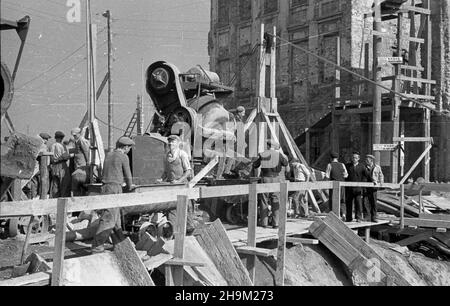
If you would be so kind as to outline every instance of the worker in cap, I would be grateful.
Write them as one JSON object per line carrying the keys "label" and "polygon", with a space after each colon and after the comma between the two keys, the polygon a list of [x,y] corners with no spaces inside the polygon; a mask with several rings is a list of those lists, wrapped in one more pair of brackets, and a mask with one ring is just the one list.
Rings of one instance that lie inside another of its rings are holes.
{"label": "worker in cap", "polygon": [[66,146],[62,143],[65,136],[64,132],[58,131],[55,134],[55,143],[52,144],[49,151],[53,154],[50,159],[50,192],[51,198],[68,197],[70,196],[71,179],[69,165],[70,154]]}
{"label": "worker in cap", "polygon": [[[189,156],[181,147],[181,140],[179,136],[175,135],[168,136],[168,152],[165,159],[165,170],[163,175],[161,181],[173,184],[187,184],[191,178],[193,173]],[[192,205],[190,205],[188,210],[187,223],[187,231],[188,233],[192,232],[195,228],[193,222],[193,212]],[[167,219],[174,224],[175,224],[177,216],[175,211],[169,211],[167,214]]]}
{"label": "worker in cap", "polygon": [[[285,176],[280,173],[284,173],[283,168],[288,166],[288,160],[281,150],[279,145],[276,141],[269,140],[267,143],[270,148],[259,154],[257,159],[253,164],[254,169],[261,168],[261,177],[263,183],[277,183],[285,181]],[[261,208],[260,213],[260,226],[264,227],[268,227],[269,220],[268,216],[270,204],[272,207],[272,226],[277,229],[279,225],[279,195],[275,193],[262,193],[259,202]]]}
{"label": "worker in cap", "polygon": [[[306,196],[306,190],[296,190],[298,191],[293,191],[289,193],[289,201],[292,202],[294,210],[295,218],[308,217],[308,202]],[[291,159],[289,166],[289,177],[292,182],[308,182],[311,177],[311,173],[309,169],[296,158],[295,157]]]}
{"label": "worker in cap", "polygon": [[[376,163],[376,159],[374,155],[368,154],[365,161],[366,165],[366,169],[368,173],[368,181],[372,182],[376,185],[380,185],[384,183],[384,176],[382,171],[381,166]],[[368,220],[370,218],[370,222],[377,222],[377,188],[366,188],[364,196],[368,200],[364,202],[364,209]]]}
{"label": "worker in cap", "polygon": [[89,141],[82,136],[81,133],[82,132],[80,128],[76,127],[71,130],[71,135],[72,137],[69,142],[73,144],[73,148],[69,149],[69,153],[73,155],[73,163],[72,184],[72,192],[75,197],[79,196],[83,196],[86,194],[86,190],[84,186],[88,180],[90,169],[90,145]]}
{"label": "worker in cap", "polygon": [[[326,172],[326,178],[331,181],[337,181],[344,182],[348,175],[347,169],[345,165],[339,161],[339,153],[335,152],[330,153],[331,162],[327,165]],[[343,210],[345,203],[345,193],[344,188],[340,188],[340,201],[341,199],[340,211],[341,217],[345,218],[344,210]],[[329,210],[332,211],[333,203],[332,204],[333,194],[333,190],[330,190],[329,199]]]}
{"label": "worker in cap", "polygon": [[51,140],[51,136],[47,133],[43,132],[38,135],[45,141],[45,142],[49,140],[50,138]]}
{"label": "worker in cap", "polygon": [[[346,222],[353,222],[353,209],[355,212],[355,217],[357,222],[364,222],[363,213],[363,194],[364,190],[360,187],[345,187],[346,203]],[[367,182],[370,180],[368,172],[364,164],[360,163],[360,152],[354,151],[351,158],[351,163],[347,164],[346,166],[348,174],[346,181],[353,182]]]}
{"label": "worker in cap", "polygon": [[238,108],[237,106],[235,117],[237,122],[245,122],[246,110],[243,106],[239,106]]}
{"label": "worker in cap", "polygon": [[[102,188],[102,194],[108,195],[113,194],[122,194],[122,186],[125,184],[128,191],[134,190],[134,188],[128,155],[127,155],[135,144],[134,141],[127,137],[121,137],[116,144],[116,149],[113,151],[108,153],[105,159],[103,167]],[[104,245],[107,241],[113,232],[117,235],[121,236],[121,225],[120,208],[113,208],[111,209],[97,210],[97,214],[99,215],[99,225],[95,234],[92,246],[92,251],[95,253],[99,253],[104,251]]]}

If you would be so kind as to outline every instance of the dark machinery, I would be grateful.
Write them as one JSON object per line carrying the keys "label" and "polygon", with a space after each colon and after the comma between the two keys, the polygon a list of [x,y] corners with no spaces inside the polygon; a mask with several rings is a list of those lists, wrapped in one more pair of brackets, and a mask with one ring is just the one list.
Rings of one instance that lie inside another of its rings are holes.
{"label": "dark machinery", "polygon": [[[212,72],[206,71],[200,66],[191,69],[186,73],[182,73],[172,64],[162,61],[158,61],[149,66],[146,72],[146,89],[157,110],[149,134],[135,137],[136,145],[130,153],[133,176],[136,184],[150,188],[155,188],[158,179],[160,179],[164,170],[164,159],[167,153],[167,144],[166,137],[173,134],[179,135],[183,141],[183,149],[191,156],[194,163],[194,171],[196,175],[213,157],[204,154],[203,150],[198,151],[194,148],[203,148],[203,143],[208,139],[219,137],[229,143],[235,141],[236,125],[235,116],[224,108],[221,99],[225,98],[233,92],[233,88],[221,84],[218,75]],[[208,212],[213,219],[220,217],[231,223],[239,223],[245,220],[247,201],[246,197],[232,197],[221,199],[204,201],[200,204],[200,208]],[[212,171],[214,175],[202,180],[201,184],[214,185],[244,184],[249,182],[249,177],[242,179],[231,167],[227,173],[219,173]],[[218,154],[223,153],[217,148],[213,148]],[[174,188],[173,184],[165,188]],[[240,164],[234,161],[234,165]]]}

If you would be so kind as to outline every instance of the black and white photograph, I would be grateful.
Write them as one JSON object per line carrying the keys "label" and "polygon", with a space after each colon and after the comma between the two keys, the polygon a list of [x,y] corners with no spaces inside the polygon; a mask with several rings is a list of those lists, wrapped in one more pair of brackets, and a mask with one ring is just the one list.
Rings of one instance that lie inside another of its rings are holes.
{"label": "black and white photograph", "polygon": [[[450,0],[0,0],[1,117],[0,196],[0,287],[42,286],[63,287],[167,287],[159,295],[168,302],[205,304],[230,302],[279,303],[300,293],[278,291],[283,287],[335,287],[450,286]],[[149,303],[155,293],[147,291]]]}

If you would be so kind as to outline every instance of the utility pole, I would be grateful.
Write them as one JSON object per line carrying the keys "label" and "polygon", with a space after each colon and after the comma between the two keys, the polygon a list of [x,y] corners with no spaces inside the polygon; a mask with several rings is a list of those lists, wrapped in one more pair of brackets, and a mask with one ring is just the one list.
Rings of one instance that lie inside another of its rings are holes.
{"label": "utility pole", "polygon": [[[379,65],[379,57],[381,53],[382,43],[382,38],[380,35],[382,30],[381,25],[381,0],[375,0],[374,4],[373,41],[373,79],[376,83],[373,88],[374,88],[373,101],[373,127],[372,144],[381,144],[381,120],[382,116],[381,109],[381,100],[382,96],[381,87],[377,86],[381,83],[382,73],[381,68]],[[375,150],[374,155],[377,161],[380,162],[381,152]]]}
{"label": "utility pole", "polygon": [[111,27],[111,15],[109,10],[108,10],[102,15],[107,18],[108,45],[108,149],[111,153],[114,149],[113,140],[113,113],[112,92],[112,88],[111,83],[112,85],[111,68],[112,50]]}

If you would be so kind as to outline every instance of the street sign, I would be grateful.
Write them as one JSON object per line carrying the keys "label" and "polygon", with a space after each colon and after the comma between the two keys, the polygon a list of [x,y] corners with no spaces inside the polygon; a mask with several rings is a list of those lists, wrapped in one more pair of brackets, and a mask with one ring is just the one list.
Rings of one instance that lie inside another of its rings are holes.
{"label": "street sign", "polygon": [[404,60],[403,62],[403,57],[381,57],[380,56],[379,61],[383,60],[388,62],[392,64],[403,64]]}
{"label": "street sign", "polygon": [[373,151],[393,151],[397,149],[398,145],[396,144],[374,144],[373,147]]}

